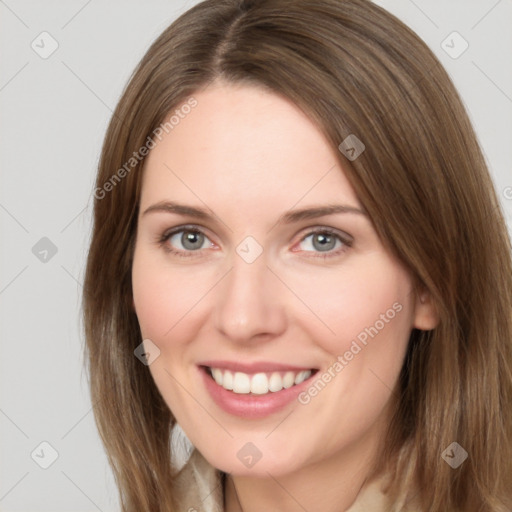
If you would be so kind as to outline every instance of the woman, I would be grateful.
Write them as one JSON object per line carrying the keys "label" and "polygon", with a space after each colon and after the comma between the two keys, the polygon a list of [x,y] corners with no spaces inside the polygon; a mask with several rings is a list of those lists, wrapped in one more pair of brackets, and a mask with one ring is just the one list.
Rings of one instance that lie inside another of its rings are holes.
{"label": "woman", "polygon": [[[450,79],[426,45],[396,18],[367,0],[206,0],[186,12],[155,41],[135,71],[117,107],[106,136],[97,177],[94,225],[84,287],[84,315],[91,386],[97,424],[119,487],[123,511],[179,511],[343,510],[504,511],[512,508],[512,276],[511,249],[496,195],[471,125]],[[176,461],[173,434],[184,431],[193,451],[183,464]]]}

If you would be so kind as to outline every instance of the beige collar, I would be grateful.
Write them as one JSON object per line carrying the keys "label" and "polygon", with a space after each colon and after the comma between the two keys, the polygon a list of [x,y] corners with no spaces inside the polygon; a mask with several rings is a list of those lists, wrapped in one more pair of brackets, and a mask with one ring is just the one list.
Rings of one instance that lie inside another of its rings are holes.
{"label": "beige collar", "polygon": [[[176,476],[176,491],[181,510],[185,512],[224,512],[223,505],[223,489],[222,472],[211,466],[198,450],[194,448],[188,460]],[[402,503],[390,506],[385,494],[380,490],[384,479],[379,479],[363,487],[356,500],[346,512],[392,512],[400,510]]]}

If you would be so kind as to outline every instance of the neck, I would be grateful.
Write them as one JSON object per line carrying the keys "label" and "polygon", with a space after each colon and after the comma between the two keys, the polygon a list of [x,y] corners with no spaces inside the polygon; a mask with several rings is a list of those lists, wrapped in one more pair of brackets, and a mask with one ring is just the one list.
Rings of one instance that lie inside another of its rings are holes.
{"label": "neck", "polygon": [[226,475],[224,489],[224,512],[259,512],[263,510],[278,510],[282,512],[295,512],[299,510],[321,510],[325,512],[344,512],[350,508],[370,475],[373,462],[381,441],[381,436],[372,436],[372,439],[361,440],[357,445],[333,454],[328,460],[323,460],[283,475],[256,478],[247,476]]}

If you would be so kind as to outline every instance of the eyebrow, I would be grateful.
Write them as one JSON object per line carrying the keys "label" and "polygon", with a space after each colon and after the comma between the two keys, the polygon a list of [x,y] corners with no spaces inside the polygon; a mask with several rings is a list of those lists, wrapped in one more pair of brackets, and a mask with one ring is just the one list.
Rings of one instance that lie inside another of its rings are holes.
{"label": "eyebrow", "polygon": [[[320,206],[294,210],[286,212],[280,216],[277,223],[292,224],[304,220],[340,213],[353,213],[368,216],[364,210],[354,206],[334,204],[329,204]],[[143,213],[143,215],[154,212],[167,213],[171,213],[193,217],[202,220],[207,220],[213,217],[207,209],[200,208],[182,204],[172,201],[162,201],[148,207]]]}

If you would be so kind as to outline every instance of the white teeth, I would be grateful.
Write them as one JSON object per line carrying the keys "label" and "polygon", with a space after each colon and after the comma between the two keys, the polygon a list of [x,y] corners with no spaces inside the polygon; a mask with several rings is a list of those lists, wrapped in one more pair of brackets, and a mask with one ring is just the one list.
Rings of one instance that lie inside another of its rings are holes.
{"label": "white teeth", "polygon": [[295,374],[291,371],[286,373],[283,379],[283,387],[287,389],[294,385],[295,378]]}
{"label": "white teeth", "polygon": [[279,373],[274,372],[271,376],[269,382],[268,388],[271,392],[275,392],[279,391],[283,389],[283,386],[282,379]]}
{"label": "white teeth", "polygon": [[233,386],[233,392],[241,394],[245,394],[250,393],[251,389],[251,383],[249,375],[239,372],[234,373]]}
{"label": "white teeth", "polygon": [[299,384],[305,380],[311,375],[311,371],[307,370],[309,371],[302,371],[296,375],[294,383],[297,384]]}
{"label": "white teeth", "polygon": [[233,374],[229,371],[225,371],[223,377],[223,381],[222,386],[227,390],[233,390]]}
{"label": "white teeth", "polygon": [[212,368],[212,375],[216,382],[218,384],[222,386],[223,384],[223,375],[222,370],[221,370],[217,368]]}
{"label": "white teeth", "polygon": [[265,373],[258,373],[253,376],[251,380],[251,392],[255,394],[264,394],[268,393],[268,379]]}
{"label": "white teeth", "polygon": [[227,390],[231,390],[235,393],[242,394],[246,394],[251,393],[261,395],[271,392],[277,392],[289,388],[302,382],[311,376],[312,370],[305,370],[298,372],[287,371],[284,375],[278,372],[274,372],[270,375],[270,379],[266,373],[260,373],[249,375],[242,372],[235,372],[234,374],[230,371],[217,368],[210,368],[213,377],[217,384],[223,387]]}

